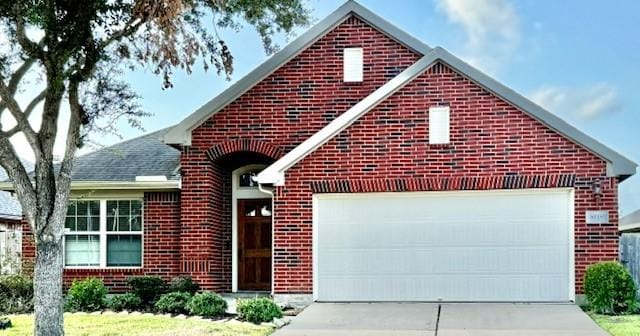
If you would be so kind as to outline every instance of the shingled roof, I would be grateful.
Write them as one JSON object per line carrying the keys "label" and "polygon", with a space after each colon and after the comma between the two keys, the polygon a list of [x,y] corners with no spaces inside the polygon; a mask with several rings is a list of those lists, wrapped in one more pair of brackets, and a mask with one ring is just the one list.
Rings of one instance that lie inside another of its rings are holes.
{"label": "shingled roof", "polygon": [[[72,189],[154,189],[179,188],[179,177],[180,151],[162,142],[162,138],[168,129],[164,129],[118,143],[78,157],[77,156],[72,174]],[[0,190],[13,190],[13,186],[7,180],[6,176],[0,177]],[[153,177],[153,180],[144,180],[139,177]],[[165,177],[167,181],[157,180],[156,177]]]}
{"label": "shingled roof", "polygon": [[[16,197],[12,196],[10,192],[4,192],[0,191],[0,219],[18,220],[22,218],[22,209],[20,204]],[[8,177],[6,171],[0,167],[0,181],[5,181]],[[33,164],[23,160],[23,164],[28,171],[33,170]]]}
{"label": "shingled roof", "polygon": [[179,180],[178,170],[180,159],[180,151],[163,143],[162,138],[169,128],[167,128],[110,146],[85,155],[79,156],[76,160],[72,176],[72,181],[107,181],[130,182],[136,181],[136,176],[164,176],[169,180]]}

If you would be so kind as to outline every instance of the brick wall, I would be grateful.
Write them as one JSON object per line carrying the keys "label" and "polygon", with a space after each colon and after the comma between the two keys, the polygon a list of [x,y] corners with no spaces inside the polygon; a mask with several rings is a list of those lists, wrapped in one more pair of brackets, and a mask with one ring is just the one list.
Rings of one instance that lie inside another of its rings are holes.
{"label": "brick wall", "polygon": [[[289,151],[354,104],[358,102],[417,60],[419,56],[356,18],[350,18],[192,132],[192,146],[183,149],[181,161],[182,180],[182,245],[183,271],[191,274],[207,287],[219,291],[229,291],[231,287],[231,267],[230,172],[242,164],[273,162],[282,152]],[[343,83],[342,78],[342,52],[345,47],[365,47],[364,54],[365,81],[361,83]],[[249,144],[241,148],[246,160],[226,160],[232,154],[228,149],[240,143]]]}
{"label": "brick wall", "polygon": [[[606,163],[440,63],[431,69],[288,171],[286,186],[277,189],[274,218],[274,288],[276,293],[308,293],[312,292],[311,227],[311,194],[333,186],[353,185],[351,192],[384,191],[482,189],[568,186],[575,186],[576,276],[577,292],[581,292],[581,280],[586,265],[601,260],[615,259],[617,255],[617,182],[606,176]],[[269,144],[286,153],[343,112],[417,60],[419,56],[355,18],[350,18],[192,132],[192,146],[183,149],[182,158],[183,185],[182,196],[182,257],[190,272],[206,282],[209,288],[224,291],[230,288],[228,193],[228,168],[209,156],[227,147],[226,142],[255,141]],[[435,105],[451,105],[451,145],[428,146],[428,108]],[[341,69],[342,48],[364,46],[364,81],[360,83],[343,83]],[[610,210],[611,224],[586,226],[584,216],[585,209]],[[604,195],[596,199],[590,191],[591,182],[601,179]],[[256,150],[246,156],[258,153],[275,158],[268,153]]]}
{"label": "brick wall", "polygon": [[[151,192],[144,195],[144,238],[143,269],[120,269],[114,268],[93,270],[89,269],[68,269],[64,271],[64,283],[67,287],[75,279],[83,279],[87,277],[95,277],[102,278],[106,285],[110,287],[110,292],[121,292],[127,290],[126,279],[131,276],[142,275],[158,275],[168,280],[179,274],[180,195],[175,192]],[[35,258],[33,235],[28,224],[23,222],[23,260],[28,264]]]}
{"label": "brick wall", "polygon": [[[575,187],[576,277],[577,292],[581,294],[584,269],[590,262],[617,259],[617,184],[615,179],[606,177],[606,163],[584,149],[555,133],[525,114],[443,65],[437,64],[288,171],[285,186],[278,188],[275,209],[275,293],[307,293],[312,291],[312,227],[312,192],[350,192],[413,191],[550,187]],[[437,105],[449,105],[451,112],[451,143],[447,145],[428,145],[428,108]],[[586,209],[610,210],[611,224],[586,226],[584,215]],[[602,184],[604,195],[596,198],[591,191],[591,183],[599,179]]]}

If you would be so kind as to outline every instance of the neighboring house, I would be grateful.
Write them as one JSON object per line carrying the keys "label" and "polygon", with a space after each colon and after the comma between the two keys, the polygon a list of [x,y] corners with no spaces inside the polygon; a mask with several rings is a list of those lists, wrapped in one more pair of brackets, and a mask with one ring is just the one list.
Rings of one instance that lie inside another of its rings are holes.
{"label": "neighboring house", "polygon": [[640,209],[639,209],[621,218],[619,224],[619,229],[620,233],[636,232],[640,232]]}
{"label": "neighboring house", "polygon": [[[0,274],[17,273],[20,269],[21,262],[22,220],[22,209],[20,204],[16,197],[9,192],[0,191]],[[4,181],[8,178],[5,170],[0,167],[0,181]],[[32,165],[27,162],[22,162],[28,170],[32,170]]]}
{"label": "neighboring house", "polygon": [[[301,304],[316,301],[573,301],[582,291],[582,278],[588,264],[618,258],[618,184],[635,173],[637,165],[442,49],[430,47],[351,0],[174,127],[80,157],[75,170],[65,243],[65,281],[88,276],[101,276],[114,291],[123,290],[127,276],[155,273],[167,279],[178,274],[190,274],[203,288],[220,292],[270,291],[279,302]],[[31,232],[24,232],[24,257],[34,257]]]}
{"label": "neighboring house", "polygon": [[[620,251],[620,260],[629,270],[633,277],[636,284],[640,286],[640,208],[639,209],[621,218],[619,223],[620,241],[619,247]],[[640,296],[640,288],[639,286],[638,293]]]}

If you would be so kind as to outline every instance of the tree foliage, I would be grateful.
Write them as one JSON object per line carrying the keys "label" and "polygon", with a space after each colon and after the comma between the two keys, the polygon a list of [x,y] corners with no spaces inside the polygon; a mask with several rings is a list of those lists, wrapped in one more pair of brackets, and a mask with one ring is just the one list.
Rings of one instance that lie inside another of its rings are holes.
{"label": "tree foliage", "polygon": [[[294,28],[308,23],[309,14],[301,0],[10,0],[0,1],[0,119],[6,121],[8,116],[13,121],[4,125],[0,122],[0,164],[7,172],[33,231],[37,252],[35,267],[35,293],[36,333],[62,334],[61,290],[63,221],[67,206],[73,163],[77,148],[81,146],[90,132],[115,132],[115,121],[125,118],[133,127],[140,127],[140,118],[148,115],[139,106],[136,93],[123,77],[126,72],[140,68],[149,69],[159,76],[163,88],[172,88],[172,77],[175,71],[193,72],[194,67],[213,68],[218,74],[229,78],[233,72],[233,55],[221,33],[241,29],[243,25],[255,28],[267,53],[275,52],[274,35],[291,33]],[[18,134],[23,135],[35,156],[35,171],[30,175],[23,166],[9,139]],[[69,109],[70,117],[66,126],[66,145],[62,162],[54,164],[53,148],[59,132],[58,126],[62,109]],[[43,89],[37,93],[30,92],[35,80]],[[34,126],[33,119],[41,120],[38,126]],[[51,277],[54,281],[41,281]]]}

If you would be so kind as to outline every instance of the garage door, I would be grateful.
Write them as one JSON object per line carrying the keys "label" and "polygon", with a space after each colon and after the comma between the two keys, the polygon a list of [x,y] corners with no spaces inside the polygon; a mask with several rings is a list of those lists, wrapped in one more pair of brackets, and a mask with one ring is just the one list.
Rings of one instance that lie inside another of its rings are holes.
{"label": "garage door", "polygon": [[319,301],[510,301],[527,302],[568,301],[573,299],[572,255],[573,197],[571,190],[541,190],[350,194],[319,194],[314,197],[314,297]]}

